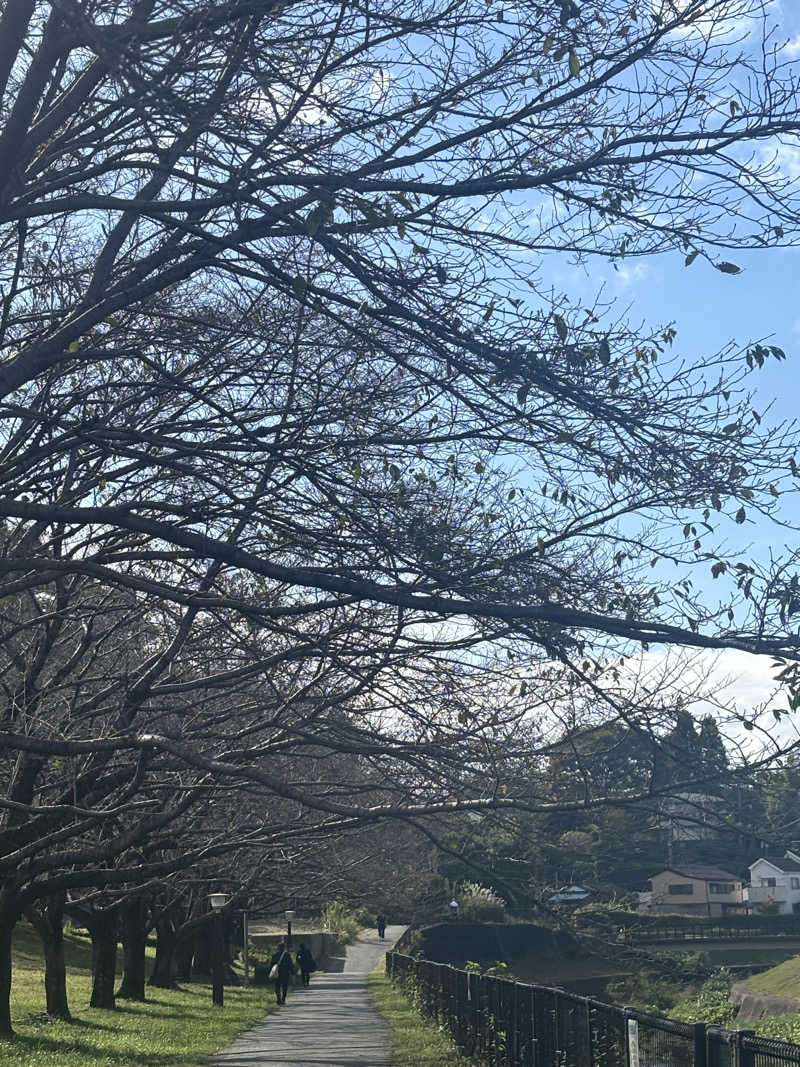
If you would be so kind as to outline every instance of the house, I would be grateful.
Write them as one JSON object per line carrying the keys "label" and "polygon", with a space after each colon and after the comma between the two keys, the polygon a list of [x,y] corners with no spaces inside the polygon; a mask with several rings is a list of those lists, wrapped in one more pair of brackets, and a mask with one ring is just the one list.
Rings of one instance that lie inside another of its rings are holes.
{"label": "house", "polygon": [[800,859],[792,853],[787,853],[786,857],[782,859],[760,857],[750,867],[750,885],[745,891],[746,901],[750,910],[757,912],[764,910],[777,914],[800,914]]}
{"label": "house", "polygon": [[562,887],[548,898],[548,903],[580,903],[587,899],[591,894],[589,889],[575,884]]}
{"label": "house", "polygon": [[733,911],[741,911],[744,903],[742,881],[735,875],[720,868],[705,866],[680,866],[671,867],[660,873],[651,877],[651,912],[657,914],[678,914],[704,916],[720,916]]}

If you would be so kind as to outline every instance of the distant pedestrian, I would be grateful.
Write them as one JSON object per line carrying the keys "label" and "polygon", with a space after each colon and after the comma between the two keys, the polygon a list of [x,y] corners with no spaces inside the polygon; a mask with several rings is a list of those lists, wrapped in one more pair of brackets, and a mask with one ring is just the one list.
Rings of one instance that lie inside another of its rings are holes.
{"label": "distant pedestrian", "polygon": [[310,975],[316,968],[316,963],[313,956],[305,943],[301,942],[296,953],[296,962],[301,974],[303,985],[307,987],[310,983]]}
{"label": "distant pedestrian", "polygon": [[386,916],[382,913],[377,916],[376,922],[379,937],[382,941],[385,937],[386,923]]}
{"label": "distant pedestrian", "polygon": [[290,979],[296,968],[285,942],[281,941],[271,959],[271,974],[273,978],[277,1004],[285,1004]]}
{"label": "distant pedestrian", "polygon": [[449,905],[450,916],[452,920],[457,920],[459,912],[459,905],[457,900],[452,899]]}

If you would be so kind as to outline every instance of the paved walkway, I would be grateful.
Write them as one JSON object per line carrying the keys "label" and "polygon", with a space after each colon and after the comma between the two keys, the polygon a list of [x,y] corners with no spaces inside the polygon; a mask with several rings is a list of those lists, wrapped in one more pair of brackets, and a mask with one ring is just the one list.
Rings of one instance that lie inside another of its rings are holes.
{"label": "paved walkway", "polygon": [[[252,1029],[239,1036],[234,1043],[211,1061],[213,1067],[391,1067],[389,1029],[374,1009],[366,985],[366,976],[406,928],[399,926],[389,926],[385,941],[379,941],[376,933],[363,934],[354,944],[347,947],[345,957],[331,961],[332,971],[313,973],[310,987],[292,987],[287,1002]],[[271,990],[265,990],[265,996],[272,996]]]}

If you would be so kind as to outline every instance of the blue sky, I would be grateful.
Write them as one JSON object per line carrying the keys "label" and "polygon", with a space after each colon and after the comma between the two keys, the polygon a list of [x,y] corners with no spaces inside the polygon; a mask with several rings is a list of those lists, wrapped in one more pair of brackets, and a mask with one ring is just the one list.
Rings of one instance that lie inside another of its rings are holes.
{"label": "blue sky", "polygon": [[[590,261],[585,268],[565,267],[553,281],[555,286],[574,297],[590,298],[602,284],[605,295],[628,309],[631,323],[645,322],[651,325],[674,323],[678,331],[673,353],[688,360],[717,353],[732,341],[741,347],[765,339],[786,351],[786,362],[771,361],[751,377],[755,408],[760,414],[770,407],[767,423],[798,419],[800,403],[800,248],[770,248],[744,252],[726,252],[718,257],[733,261],[743,269],[740,275],[722,274],[700,258],[686,268],[683,255],[674,254],[623,261],[617,268],[599,259]],[[773,671],[770,657],[757,657],[738,652],[726,652],[719,656],[701,653],[699,659],[706,661],[709,680],[717,684],[720,699],[733,699],[743,712],[771,696]],[[800,540],[794,532],[751,517],[743,527],[725,524],[724,534],[756,558],[800,548]],[[778,37],[789,42],[785,57],[800,61],[800,0],[772,0],[771,14],[779,28]],[[800,492],[781,496],[782,515],[800,529]],[[800,183],[800,149],[781,149],[781,161],[785,173]],[[796,715],[776,729],[767,715],[767,728],[785,741],[800,738],[800,721]],[[707,592],[723,594],[724,589],[715,589],[709,577]],[[741,731],[734,729],[732,737],[741,740]],[[778,699],[775,706],[784,706],[785,700]]]}

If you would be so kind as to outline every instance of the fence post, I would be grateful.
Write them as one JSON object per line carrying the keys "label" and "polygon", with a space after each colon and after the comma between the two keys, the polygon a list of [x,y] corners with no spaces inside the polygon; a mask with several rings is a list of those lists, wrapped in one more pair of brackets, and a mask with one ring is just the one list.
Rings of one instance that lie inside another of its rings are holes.
{"label": "fence post", "polygon": [[698,1022],[694,1024],[694,1052],[693,1067],[707,1067],[707,1024],[704,1022]]}
{"label": "fence post", "polygon": [[623,1012],[625,1063],[626,1067],[640,1067],[638,1040],[638,1021],[632,1013],[631,1008],[625,1007]]}
{"label": "fence post", "polygon": [[743,1039],[747,1037],[751,1037],[755,1035],[755,1031],[751,1029],[734,1030],[735,1040],[733,1044],[733,1067],[755,1067],[755,1053],[751,1050],[743,1048]]}

